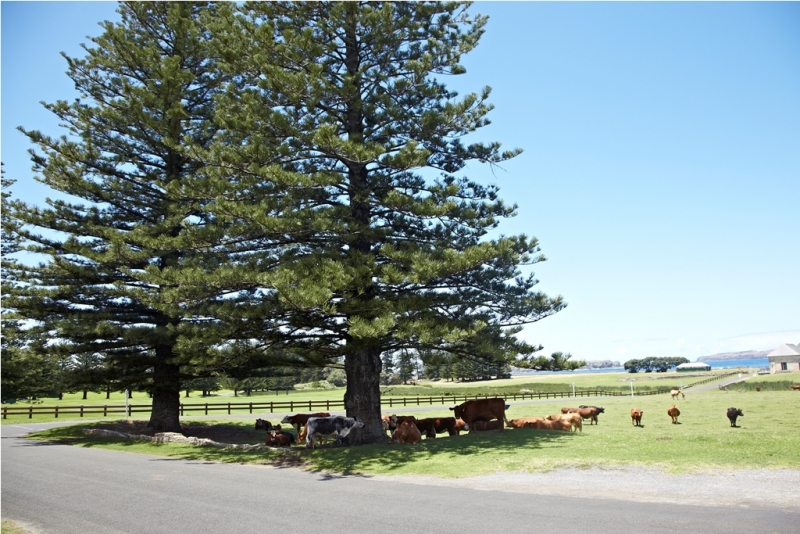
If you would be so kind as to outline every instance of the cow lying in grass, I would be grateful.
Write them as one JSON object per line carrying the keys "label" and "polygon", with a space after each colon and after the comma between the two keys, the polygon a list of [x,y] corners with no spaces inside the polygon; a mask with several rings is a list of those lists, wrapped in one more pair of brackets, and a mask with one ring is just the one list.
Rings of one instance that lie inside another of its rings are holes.
{"label": "cow lying in grass", "polygon": [[421,434],[416,424],[408,421],[403,421],[397,426],[392,435],[391,442],[399,444],[415,444],[421,442]]}
{"label": "cow lying in grass", "polygon": [[552,421],[558,421],[556,420],[564,421],[570,424],[573,431],[580,430],[582,433],[582,419],[579,413],[570,413],[566,414],[555,414],[549,415],[544,419]]}
{"label": "cow lying in grass", "polygon": [[526,426],[534,423],[544,421],[544,418],[538,417],[532,417],[528,418],[518,418],[510,420],[507,424],[507,428],[531,428],[531,426]]}
{"label": "cow lying in grass", "polygon": [[285,431],[275,430],[271,430],[267,432],[265,440],[265,445],[273,447],[290,447],[295,442],[295,438],[294,434]]}

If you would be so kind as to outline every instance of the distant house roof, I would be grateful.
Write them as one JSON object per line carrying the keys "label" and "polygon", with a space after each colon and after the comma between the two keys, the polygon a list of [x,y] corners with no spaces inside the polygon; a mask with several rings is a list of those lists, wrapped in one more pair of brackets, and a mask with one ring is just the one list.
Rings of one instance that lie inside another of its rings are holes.
{"label": "distant house roof", "polygon": [[784,344],[768,354],[768,357],[796,356],[800,356],[800,346],[793,344]]}

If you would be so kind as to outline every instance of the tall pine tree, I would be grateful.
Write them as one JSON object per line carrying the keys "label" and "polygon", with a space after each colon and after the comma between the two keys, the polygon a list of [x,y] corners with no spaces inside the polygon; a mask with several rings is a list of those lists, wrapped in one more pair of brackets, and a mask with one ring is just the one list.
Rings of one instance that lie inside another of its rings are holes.
{"label": "tall pine tree", "polygon": [[[490,361],[510,361],[535,349],[513,337],[522,326],[558,312],[565,304],[534,290],[536,279],[522,276],[519,267],[542,261],[536,240],[523,235],[490,239],[486,234],[517,209],[500,201],[496,189],[458,175],[470,161],[497,164],[518,154],[518,150],[503,152],[498,143],[462,143],[462,138],[487,124],[489,88],[460,98],[440,81],[441,76],[464,73],[459,58],[477,46],[486,18],[470,16],[464,3],[404,2],[257,2],[221,6],[212,28],[218,56],[233,79],[217,110],[226,139],[205,151],[203,157],[215,163],[204,192],[216,200],[206,208],[227,225],[226,243],[255,243],[263,247],[259,262],[241,260],[224,268],[224,280],[232,292],[252,291],[253,301],[230,311],[223,322],[241,327],[241,339],[259,339],[286,346],[303,361],[322,363],[343,357],[347,377],[346,414],[361,418],[367,426],[352,439],[363,443],[385,439],[380,420],[380,356],[399,349],[438,350]],[[208,280],[222,280],[222,273],[211,273]]]}
{"label": "tall pine tree", "polygon": [[180,382],[199,369],[207,369],[213,354],[193,351],[193,339],[204,323],[203,302],[180,300],[171,291],[202,265],[213,265],[220,257],[201,242],[187,238],[187,227],[213,225],[203,216],[202,200],[186,194],[186,185],[203,167],[185,148],[208,145],[218,131],[212,120],[212,100],[220,82],[207,49],[208,37],[198,22],[202,13],[216,10],[213,3],[132,2],[119,5],[120,23],[103,22],[103,33],[87,48],[85,59],[67,58],[69,75],[81,97],[72,102],[62,101],[44,105],[69,128],[69,137],[51,137],[34,130],[22,130],[39,149],[31,151],[38,180],[59,193],[43,207],[17,202],[11,204],[11,215],[21,226],[22,248],[48,258],[37,266],[14,264],[15,285],[9,304],[22,317],[35,322],[26,332],[32,342],[57,342],[59,350],[75,355],[95,355],[102,360],[106,381],[115,376],[121,388],[136,384],[148,386],[154,401],[149,426],[158,431],[179,431]]}

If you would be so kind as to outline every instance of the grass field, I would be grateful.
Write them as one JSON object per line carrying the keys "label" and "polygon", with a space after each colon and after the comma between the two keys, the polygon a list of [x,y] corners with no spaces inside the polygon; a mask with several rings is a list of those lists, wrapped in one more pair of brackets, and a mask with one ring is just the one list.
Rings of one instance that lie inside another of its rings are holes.
{"label": "grass field", "polygon": [[[765,468],[800,468],[800,424],[795,415],[800,407],[800,395],[796,392],[725,392],[714,390],[695,394],[688,392],[685,400],[676,402],[681,411],[680,424],[672,425],[666,411],[672,400],[666,395],[631,398],[619,397],[598,399],[596,403],[606,408],[597,425],[584,425],[583,432],[575,433],[539,431],[526,429],[467,434],[457,437],[441,437],[414,445],[381,445],[319,449],[313,452],[298,447],[290,451],[240,451],[172,444],[165,445],[84,436],[77,426],[60,428],[37,434],[36,439],[63,440],[79,445],[197,460],[244,463],[303,463],[307,469],[343,473],[388,474],[422,474],[449,477],[459,477],[503,471],[537,472],[566,466],[584,468],[595,466],[654,466],[673,473],[720,469]],[[575,401],[563,400],[537,403],[512,403],[507,417],[542,416],[556,412]],[[746,416],[738,420],[739,428],[732,428],[724,413],[729,406],[741,408]],[[634,405],[644,410],[643,427],[632,427],[629,412]],[[223,424],[251,427],[252,420],[225,420]],[[444,408],[439,411],[424,412],[425,417],[452,413]],[[253,443],[260,443],[261,435],[254,435]]]}
{"label": "grass field", "polygon": [[[451,395],[504,395],[516,393],[572,391],[573,383],[576,391],[591,389],[628,392],[633,379],[635,391],[647,391],[658,388],[684,386],[707,378],[724,374],[730,370],[715,370],[711,372],[688,376],[682,373],[589,373],[550,375],[518,376],[506,379],[478,382],[422,382],[417,385],[386,386],[381,388],[383,397],[421,397]],[[300,390],[277,394],[260,392],[249,396],[241,394],[235,398],[232,391],[220,391],[211,396],[203,397],[194,392],[190,398],[180,397],[183,404],[212,404],[281,401],[292,400],[296,402],[307,400],[319,401],[343,399],[345,388],[336,389]],[[2,404],[10,407],[45,406],[52,407],[124,405],[124,394],[113,391],[107,400],[105,393],[89,393],[85,401],[80,393],[65,394],[63,399],[45,398],[32,402],[18,402],[14,404]],[[46,422],[96,419],[100,416],[82,418],[75,414],[60,414],[58,419],[51,415],[35,415],[30,419],[25,415],[12,415],[2,420],[2,424],[11,424],[23,421],[36,422]],[[136,406],[149,406],[152,401],[144,392],[135,392],[129,403]],[[146,417],[141,414],[134,413],[133,418]],[[106,419],[116,418],[120,415],[113,415]]]}

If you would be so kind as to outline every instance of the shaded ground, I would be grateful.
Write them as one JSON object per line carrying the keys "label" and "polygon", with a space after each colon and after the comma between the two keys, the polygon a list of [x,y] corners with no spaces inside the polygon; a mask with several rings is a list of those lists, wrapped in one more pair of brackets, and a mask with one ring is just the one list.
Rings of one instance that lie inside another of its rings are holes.
{"label": "shaded ground", "polygon": [[[263,443],[265,432],[237,425],[220,423],[210,424],[202,422],[185,422],[181,425],[184,436],[210,439],[219,443],[242,444],[256,444]],[[147,427],[148,422],[141,420],[132,420],[130,421],[120,421],[96,424],[93,428],[103,429],[136,435],[154,436],[155,432]]]}

